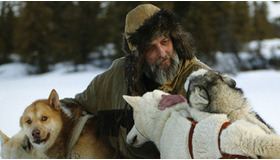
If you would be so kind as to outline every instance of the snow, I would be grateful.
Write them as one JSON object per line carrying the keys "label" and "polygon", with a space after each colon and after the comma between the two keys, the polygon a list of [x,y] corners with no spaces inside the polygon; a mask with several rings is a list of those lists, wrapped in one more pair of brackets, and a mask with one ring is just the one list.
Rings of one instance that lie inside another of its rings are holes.
{"label": "snow", "polygon": [[[275,57],[280,57],[280,39],[278,38],[273,39],[265,40],[261,41],[262,48],[261,46],[261,51],[260,51],[264,57],[264,58],[269,59]],[[248,46],[247,50],[249,51],[253,51],[257,50],[258,46],[258,42],[257,41],[253,41],[249,43],[248,42],[247,48]]]}
{"label": "snow", "polygon": [[249,101],[254,111],[260,114],[261,117],[270,125],[275,129],[278,134],[280,133],[280,125],[279,121],[280,109],[280,71],[272,70],[262,70],[258,71],[242,72],[231,78],[236,79],[237,87],[241,88],[244,92],[245,96]]}
{"label": "snow", "polygon": [[280,3],[278,2],[276,3],[272,1],[267,1],[268,9],[268,19],[272,21],[275,19],[280,17],[280,11],[279,13],[280,7]]}
{"label": "snow", "polygon": [[15,63],[11,64],[5,64],[1,65],[0,70],[1,79],[5,79],[10,77],[11,78],[15,78],[24,76],[28,73],[27,71],[28,65],[20,63]]}
{"label": "snow", "polygon": [[261,54],[266,61],[264,62],[260,57],[256,57],[256,52],[258,49],[258,41],[253,41],[248,43],[244,45],[240,52],[239,51],[238,56],[241,60],[241,63],[233,53],[228,53],[216,52],[215,56],[217,64],[211,67],[214,69],[221,72],[230,73],[235,73],[240,72],[238,71],[242,69],[245,70],[251,70],[257,67],[259,68],[263,67],[268,68],[278,67],[270,64],[269,63],[270,60],[280,61],[280,41],[279,37],[274,39],[268,39],[261,41],[260,42],[261,48],[260,50]]}

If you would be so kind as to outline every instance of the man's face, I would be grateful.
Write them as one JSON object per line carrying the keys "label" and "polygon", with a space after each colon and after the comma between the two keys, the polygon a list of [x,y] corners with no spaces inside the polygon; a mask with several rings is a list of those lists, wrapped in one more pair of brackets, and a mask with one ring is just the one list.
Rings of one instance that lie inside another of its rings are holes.
{"label": "man's face", "polygon": [[148,47],[146,54],[146,60],[149,65],[154,65],[162,69],[167,69],[170,67],[171,63],[171,57],[173,54],[173,44],[170,38],[169,37],[161,36],[156,39],[152,41]]}
{"label": "man's face", "polygon": [[156,82],[160,84],[164,84],[168,81],[172,81],[176,76],[179,68],[179,63],[180,63],[178,55],[174,50],[173,48],[173,44],[170,38],[165,36],[161,36],[151,42],[146,53],[146,63],[148,64],[144,64],[144,71],[147,76]]}

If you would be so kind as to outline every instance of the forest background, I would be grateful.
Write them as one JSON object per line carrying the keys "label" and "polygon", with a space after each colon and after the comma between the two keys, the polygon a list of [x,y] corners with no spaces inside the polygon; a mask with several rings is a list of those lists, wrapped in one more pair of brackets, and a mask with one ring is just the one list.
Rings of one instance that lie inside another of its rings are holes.
{"label": "forest background", "polygon": [[[266,39],[271,39],[280,38],[280,17],[276,18],[272,20],[268,20],[268,14],[267,3],[262,1],[255,2],[233,1],[214,2],[210,1],[205,2],[199,1],[164,1],[140,2],[124,1],[120,2],[114,1],[99,2],[97,1],[71,2],[61,1],[57,2],[47,1],[30,1],[26,2],[0,1],[0,65],[17,61],[28,64],[31,66],[28,72],[32,74],[44,73],[52,70],[54,64],[61,62],[69,62],[76,66],[74,70],[78,71],[79,64],[92,64],[99,67],[108,68],[114,59],[124,56],[122,49],[123,38],[125,19],[126,14],[132,9],[138,5],[144,3],[150,3],[162,8],[174,11],[177,15],[185,31],[190,32],[193,36],[196,42],[197,50],[197,57],[209,66],[213,66],[217,63],[216,54],[218,52],[222,54],[229,53],[236,64],[229,72],[236,70],[241,71],[272,68],[275,69],[280,69],[280,54],[265,59],[262,53],[262,41]],[[257,42],[257,47],[250,49],[247,44],[252,41]],[[241,53],[245,51],[250,54],[245,61],[241,56]],[[276,4],[280,2],[272,2]]]}

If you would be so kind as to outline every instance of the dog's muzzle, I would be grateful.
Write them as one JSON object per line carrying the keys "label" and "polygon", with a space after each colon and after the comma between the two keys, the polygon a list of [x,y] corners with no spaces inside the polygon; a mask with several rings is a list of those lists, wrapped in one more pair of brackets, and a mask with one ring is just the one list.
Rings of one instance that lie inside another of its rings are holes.
{"label": "dog's muzzle", "polygon": [[34,129],[32,132],[32,136],[34,140],[33,143],[38,144],[40,144],[47,141],[50,135],[49,133],[48,133],[46,138],[42,139],[41,136],[41,131],[38,129]]}

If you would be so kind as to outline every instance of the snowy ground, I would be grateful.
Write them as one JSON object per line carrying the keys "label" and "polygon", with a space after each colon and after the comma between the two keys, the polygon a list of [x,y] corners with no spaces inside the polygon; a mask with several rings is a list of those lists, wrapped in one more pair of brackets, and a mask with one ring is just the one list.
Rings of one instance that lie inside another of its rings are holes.
{"label": "snowy ground", "polygon": [[237,86],[243,89],[245,95],[249,101],[255,111],[257,111],[265,121],[269,124],[276,130],[279,135],[280,133],[280,116],[279,118],[280,112],[280,71],[270,70],[263,70],[261,71],[257,71],[243,72],[239,73],[236,77],[232,77],[237,81]]}

